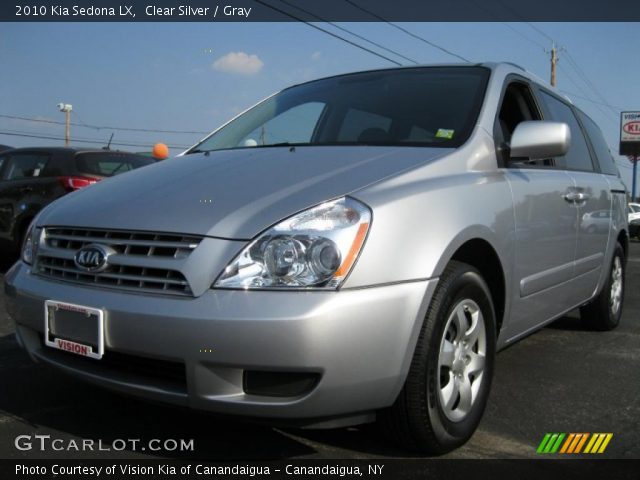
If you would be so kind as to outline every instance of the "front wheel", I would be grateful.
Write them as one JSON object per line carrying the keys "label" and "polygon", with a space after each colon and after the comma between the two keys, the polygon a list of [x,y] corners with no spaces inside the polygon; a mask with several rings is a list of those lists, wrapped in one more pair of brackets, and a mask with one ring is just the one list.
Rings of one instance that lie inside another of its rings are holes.
{"label": "front wheel", "polygon": [[624,299],[625,283],[625,260],[624,251],[621,245],[617,243],[615,248],[613,257],[609,269],[606,282],[598,296],[587,305],[580,309],[581,318],[586,325],[592,329],[602,331],[612,330],[618,326],[622,313]]}
{"label": "front wheel", "polygon": [[446,268],[440,279],[424,321],[410,368],[404,387],[393,406],[381,414],[381,423],[394,440],[406,448],[432,454],[446,453],[464,444],[476,430],[485,408],[491,385],[496,344],[496,319],[489,289],[478,271],[468,264],[452,261]]}

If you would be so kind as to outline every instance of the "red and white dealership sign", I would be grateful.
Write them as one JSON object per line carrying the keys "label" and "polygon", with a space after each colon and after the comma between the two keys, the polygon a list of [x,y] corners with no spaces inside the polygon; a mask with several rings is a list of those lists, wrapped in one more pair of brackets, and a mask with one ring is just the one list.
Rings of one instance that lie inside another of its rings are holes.
{"label": "red and white dealership sign", "polygon": [[624,155],[638,155],[640,152],[640,111],[636,111],[634,112],[621,112],[621,119],[620,142],[620,153]]}

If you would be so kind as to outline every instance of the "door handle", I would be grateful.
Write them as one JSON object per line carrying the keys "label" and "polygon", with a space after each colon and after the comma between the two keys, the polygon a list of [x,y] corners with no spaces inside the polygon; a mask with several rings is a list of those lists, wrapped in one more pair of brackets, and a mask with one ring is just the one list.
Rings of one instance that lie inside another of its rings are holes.
{"label": "door handle", "polygon": [[20,189],[20,193],[29,193],[33,192],[33,188],[31,187],[24,187]]}
{"label": "door handle", "polygon": [[586,193],[582,192],[570,192],[562,196],[567,202],[574,203],[582,203],[586,201],[590,198],[590,195]]}

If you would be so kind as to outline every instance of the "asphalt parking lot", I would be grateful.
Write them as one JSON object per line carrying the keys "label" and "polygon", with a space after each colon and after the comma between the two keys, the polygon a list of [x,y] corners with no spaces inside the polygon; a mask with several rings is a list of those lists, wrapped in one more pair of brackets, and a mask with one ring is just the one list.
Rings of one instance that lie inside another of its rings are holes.
{"label": "asphalt parking lot", "polygon": [[[12,325],[4,310],[4,301],[0,303],[0,458],[142,458],[191,456],[200,459],[223,460],[327,458],[390,458],[407,456],[368,427],[321,431],[270,428],[139,401],[84,384],[42,365],[33,364],[15,342]],[[632,242],[627,272],[627,287],[623,318],[620,327],[612,332],[600,333],[584,330],[575,312],[498,354],[491,398],[479,429],[468,444],[447,456],[451,458],[517,458],[536,457],[536,448],[546,432],[613,432],[613,438],[603,456],[609,458],[640,458],[640,243]],[[19,451],[14,446],[14,437],[25,434],[47,434],[64,439],[91,439],[109,444],[115,439],[128,438],[157,439],[180,438],[194,439],[195,451],[186,454],[133,451],[107,452],[37,452]]]}

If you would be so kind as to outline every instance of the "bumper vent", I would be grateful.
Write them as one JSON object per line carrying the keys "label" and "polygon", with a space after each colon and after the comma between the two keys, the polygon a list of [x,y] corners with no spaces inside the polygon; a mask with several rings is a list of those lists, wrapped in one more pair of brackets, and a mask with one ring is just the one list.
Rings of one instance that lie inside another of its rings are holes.
{"label": "bumper vent", "polygon": [[[188,281],[178,268],[199,244],[202,239],[198,237],[159,233],[80,229],[51,227],[45,229],[41,238],[34,270],[38,274],[45,277],[82,284],[127,290],[139,293],[150,293],[192,296],[192,291]],[[107,269],[98,273],[88,272],[77,267],[74,260],[76,252],[83,247],[92,244],[99,244],[109,247],[116,252],[109,257],[109,265]]]}

